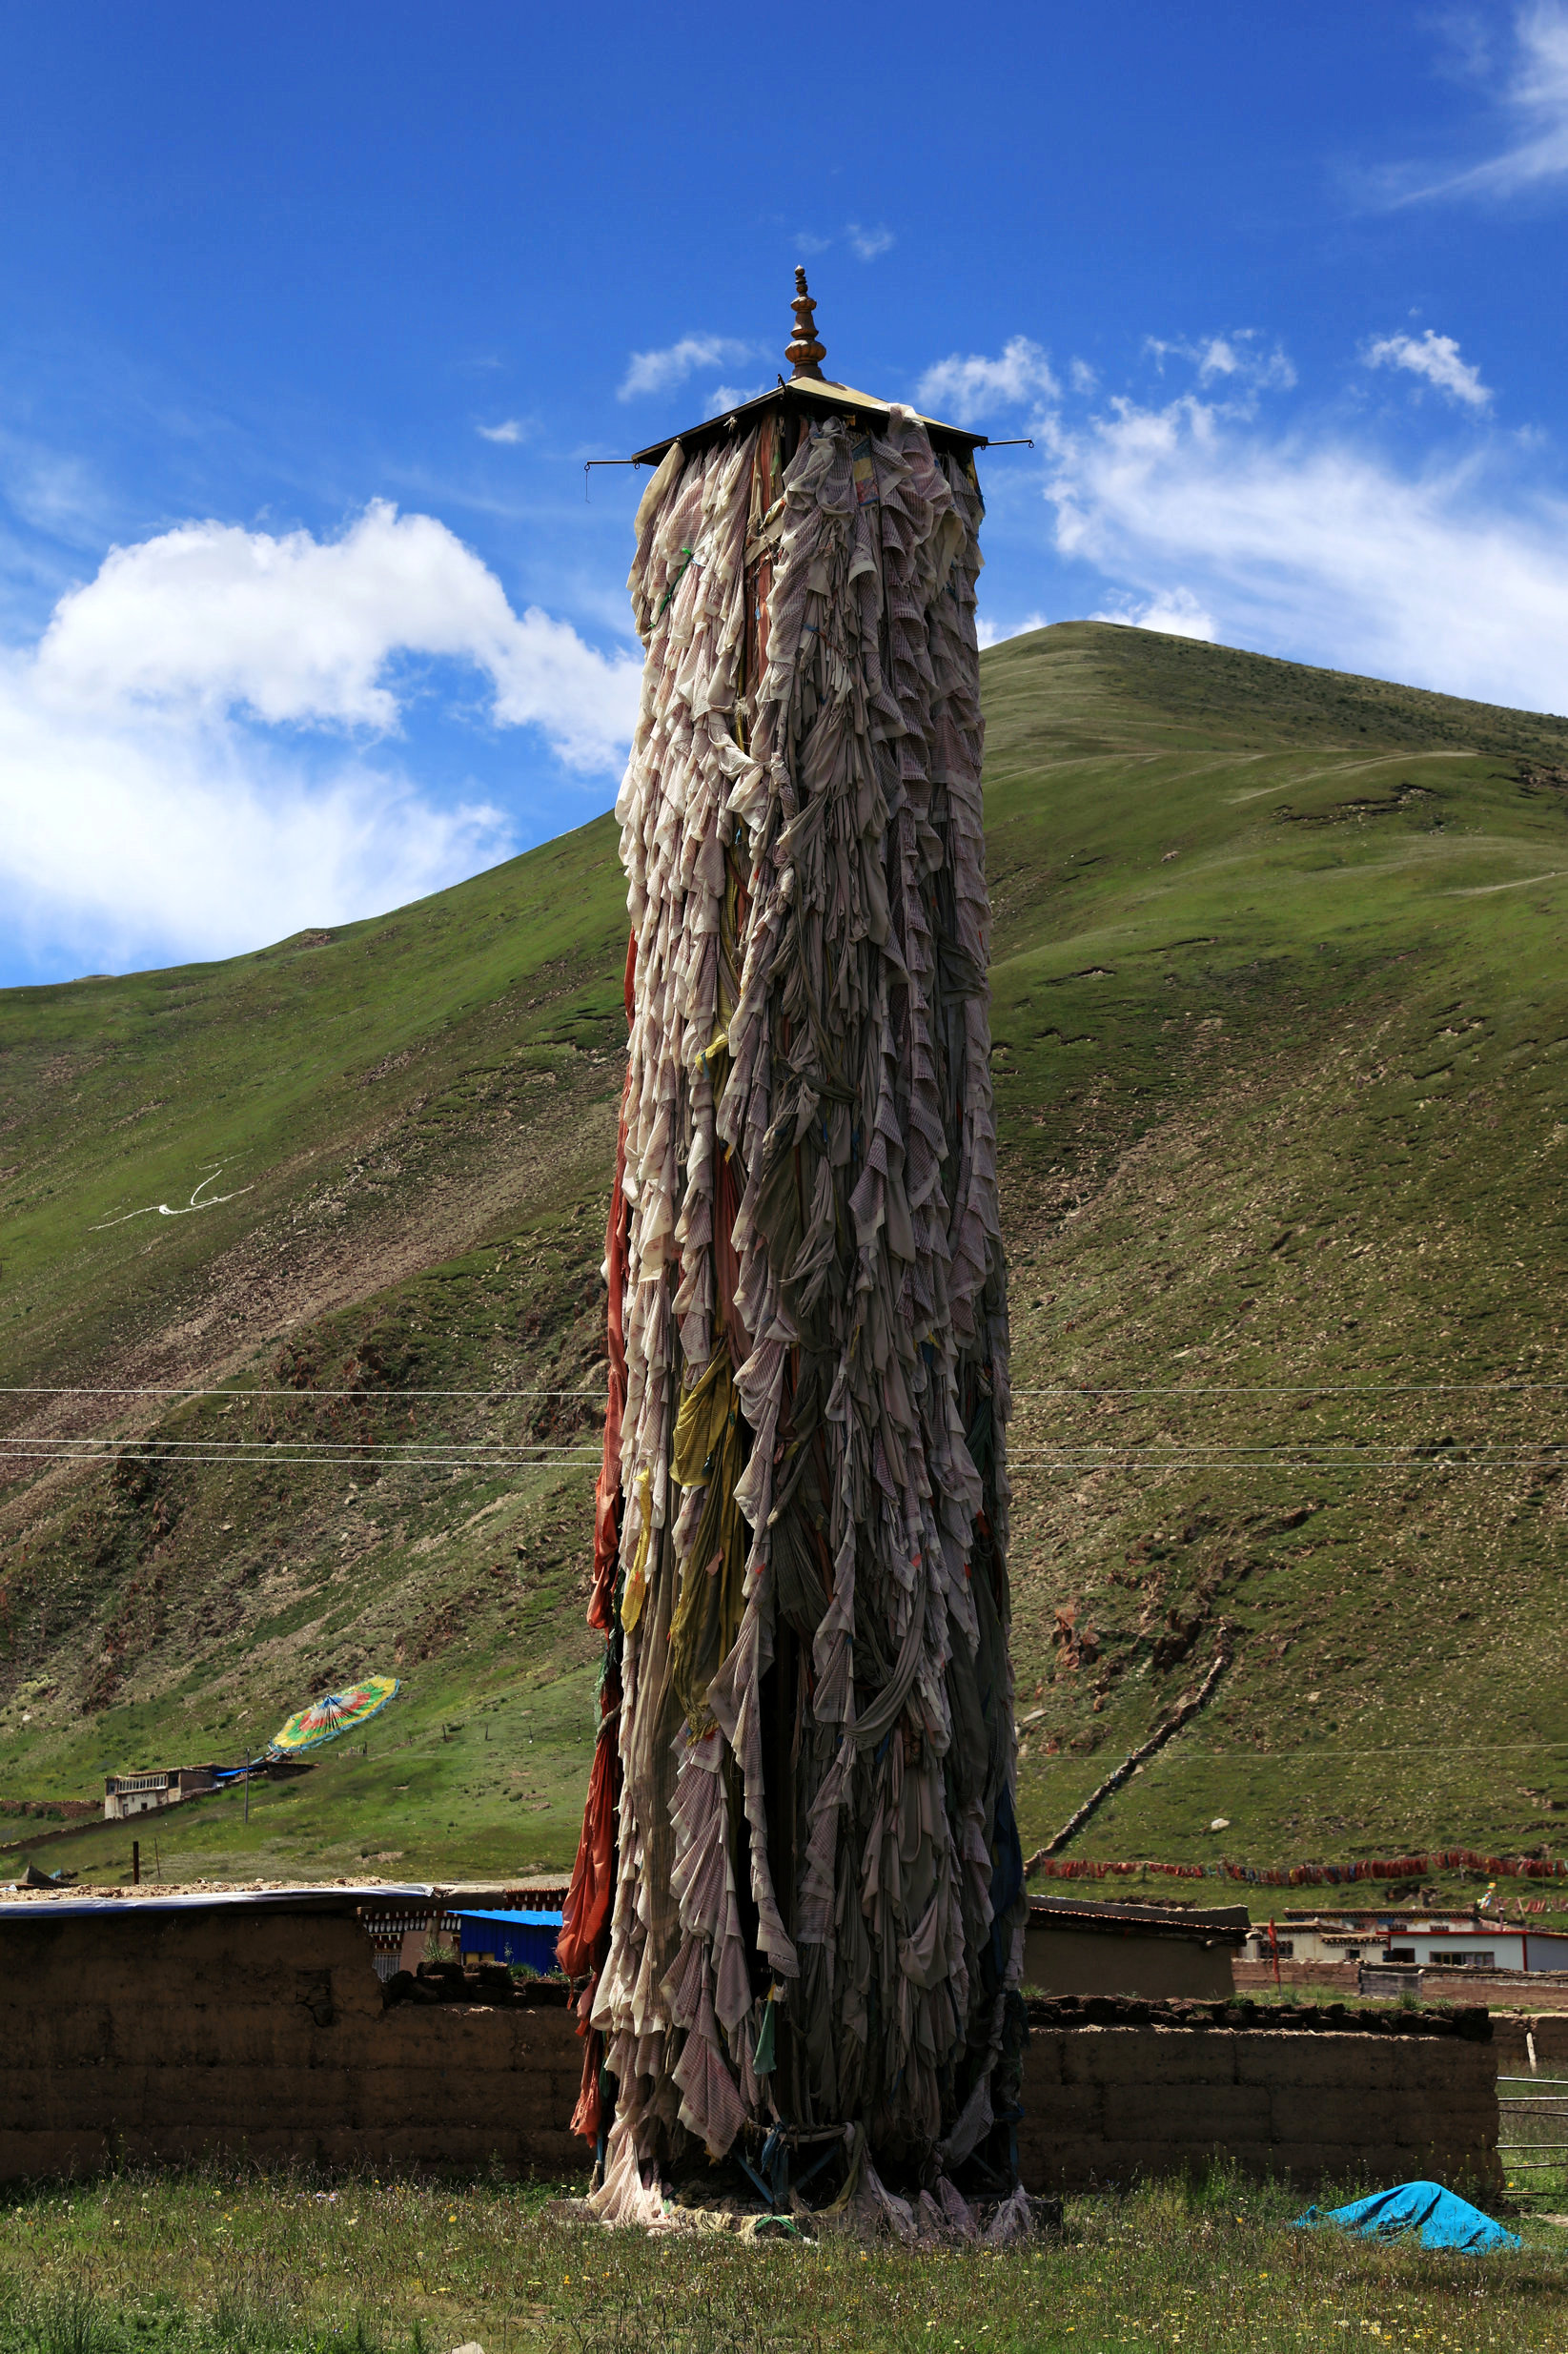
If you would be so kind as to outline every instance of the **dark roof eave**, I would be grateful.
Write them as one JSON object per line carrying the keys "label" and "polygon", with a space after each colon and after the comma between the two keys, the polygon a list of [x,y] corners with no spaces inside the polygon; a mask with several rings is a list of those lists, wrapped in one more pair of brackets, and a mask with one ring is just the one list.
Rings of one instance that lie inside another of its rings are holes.
{"label": "dark roof eave", "polygon": [[1174,1908],[1096,1906],[1069,1900],[1028,1896],[1028,1926],[1038,1930],[1079,1930],[1094,1934],[1182,1938],[1206,1943],[1217,1941],[1240,1945],[1250,1933],[1250,1917],[1244,1906],[1182,1911]]}
{"label": "dark roof eave", "polygon": [[[802,407],[817,414],[853,418],[863,413],[885,419],[890,414],[890,404],[868,396],[855,395],[846,402],[843,386],[824,387],[807,379],[797,379],[772,388],[753,399],[663,439],[633,454],[628,463],[656,466],[678,440],[688,451],[733,430],[776,405]],[[937,420],[923,418],[934,448],[951,450],[964,457],[988,445],[988,437]]]}

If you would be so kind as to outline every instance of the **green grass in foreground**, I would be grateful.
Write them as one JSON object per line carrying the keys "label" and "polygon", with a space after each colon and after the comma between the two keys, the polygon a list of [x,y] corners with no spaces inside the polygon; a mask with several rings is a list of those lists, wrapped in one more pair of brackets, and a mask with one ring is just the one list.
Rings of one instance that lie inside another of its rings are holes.
{"label": "green grass in foreground", "polygon": [[0,2347],[30,2354],[325,2354],[327,2349],[438,2354],[473,2341],[493,2354],[540,2347],[714,2354],[724,2348],[905,2349],[1203,2347],[1205,2354],[1373,2344],[1414,2349],[1559,2348],[1568,2344],[1568,2245],[1549,2223],[1526,2221],[1521,2252],[1478,2260],[1373,2246],[1288,2228],[1300,2195],[1216,2178],[1069,2202],[1064,2241],[1004,2252],[910,2255],[833,2241],[759,2245],[601,2233],[545,2216],[546,2187],[465,2187],[200,2171],[173,2179],[123,2175],[93,2185],[36,2188],[11,2205],[0,2225]]}

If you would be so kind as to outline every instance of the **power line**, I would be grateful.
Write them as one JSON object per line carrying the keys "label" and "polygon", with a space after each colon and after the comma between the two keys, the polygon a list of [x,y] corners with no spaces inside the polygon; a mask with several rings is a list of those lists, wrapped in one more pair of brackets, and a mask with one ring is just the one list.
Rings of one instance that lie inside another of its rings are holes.
{"label": "power line", "polygon": [[[1396,1745],[1362,1750],[1324,1747],[1252,1750],[1235,1748],[1200,1750],[1194,1746],[1173,1746],[1161,1756],[1161,1767],[1219,1760],[1267,1764],[1289,1758],[1335,1758],[1363,1760],[1412,1755],[1435,1763],[1433,1743]],[[1568,1741],[1537,1741],[1505,1744],[1459,1744],[1444,1741],[1441,1755],[1501,1755],[1568,1749]],[[1018,1730],[1026,1735],[1033,1729],[1019,1722]],[[1150,1771],[1155,1763],[1151,1758],[1145,1770]]]}
{"label": "power line", "polygon": [[[1327,1463],[1386,1459],[1431,1461],[1464,1460],[1526,1453],[1553,1458],[1568,1451],[1568,1443],[1519,1437],[1504,1442],[1477,1441],[1441,1446],[1376,1441],[1261,1443],[1257,1444],[1142,1440],[1130,1443],[1142,1448],[1171,1450],[1149,1460],[1173,1460],[1178,1449],[1183,1459],[1197,1458],[1217,1463],[1305,1458]],[[1124,1460],[1130,1448],[1074,1446],[1064,1441],[1052,1453],[1089,1466],[1101,1462]],[[1028,1447],[1008,1456],[1011,1461],[1034,1460],[1042,1451],[1037,1441],[1032,1456]]]}
{"label": "power line", "polygon": [[1209,1456],[1105,1458],[1089,1462],[1071,1458],[1008,1456],[1007,1465],[1073,1473],[1079,1476],[1097,1471],[1142,1470],[1146,1471],[1318,1472],[1360,1467],[1414,1469],[1428,1464],[1447,1470],[1492,1470],[1515,1467],[1548,1469],[1559,1467],[1559,1458],[1549,1458],[1543,1463],[1539,1455],[1442,1456],[1394,1453],[1377,1455],[1368,1454],[1339,1462],[1285,1457],[1242,1461]]}
{"label": "power line", "polygon": [[15,1451],[2,1460],[17,1463],[71,1463],[79,1464],[138,1463],[173,1468],[215,1464],[261,1470],[274,1467],[424,1468],[499,1471],[590,1463],[599,1460],[599,1451],[546,1451],[510,1456],[467,1457],[410,1454],[392,1456],[336,1453],[321,1450],[310,1453],[275,1453],[263,1458],[216,1451],[180,1455],[106,1447],[93,1452],[70,1452],[40,1447]]}
{"label": "power line", "polygon": [[[284,1450],[334,1451],[345,1456],[381,1454],[391,1459],[410,1453],[486,1452],[499,1457],[542,1450],[598,1455],[600,1446],[549,1440],[508,1442],[417,1440],[355,1441],[338,1439],[312,1440],[284,1438],[254,1441],[204,1440],[141,1440],[137,1442],[168,1460],[182,1460],[214,1448],[242,1460],[261,1458],[275,1460]],[[42,1451],[112,1453],[129,1442],[129,1436],[42,1434],[36,1437],[0,1434],[0,1448],[22,1454]]]}
{"label": "power line", "polygon": [[[561,1463],[557,1455],[538,1455],[528,1462],[504,1464],[489,1462],[395,1462],[391,1464],[366,1464],[359,1456],[349,1465],[328,1455],[303,1455],[286,1460],[289,1471],[343,1471],[349,1469],[386,1471],[551,1471]],[[127,1464],[158,1464],[166,1459],[160,1455],[117,1455],[52,1457],[46,1455],[39,1462],[123,1462]],[[214,1454],[204,1460],[212,1464],[224,1464],[230,1458]],[[252,1461],[251,1471],[262,1468]]]}
{"label": "power line", "polygon": [[1393,1396],[1474,1393],[1568,1392],[1568,1382],[1486,1381],[1467,1382],[1404,1383],[1395,1382],[1343,1383],[1321,1382],[1237,1385],[1205,1384],[1136,1387],[1089,1383],[1010,1388],[1012,1399],[1102,1397],[1204,1399],[1212,1397],[1351,1395]]}
{"label": "power line", "polygon": [[[215,1386],[95,1385],[0,1385],[0,1396],[37,1397],[112,1396],[246,1401],[284,1401],[302,1403],[346,1399],[377,1400],[390,1403],[412,1398],[490,1399],[506,1400],[580,1398],[604,1399],[599,1388],[437,1388],[246,1389]],[[1200,1400],[1212,1397],[1332,1395],[1444,1395],[1568,1391],[1568,1382],[1482,1381],[1467,1382],[1404,1383],[1348,1383],[1315,1382],[1233,1385],[1193,1384],[1139,1387],[1093,1383],[1012,1387],[1012,1399],[1117,1397]]]}
{"label": "power line", "polygon": [[362,1387],[332,1390],[261,1389],[95,1385],[59,1386],[36,1385],[0,1385],[0,1396],[39,1397],[136,1397],[287,1401],[297,1403],[348,1398],[381,1401],[392,1404],[408,1398],[515,1399],[546,1398],[590,1398],[602,1401],[604,1393],[600,1389],[371,1389]]}

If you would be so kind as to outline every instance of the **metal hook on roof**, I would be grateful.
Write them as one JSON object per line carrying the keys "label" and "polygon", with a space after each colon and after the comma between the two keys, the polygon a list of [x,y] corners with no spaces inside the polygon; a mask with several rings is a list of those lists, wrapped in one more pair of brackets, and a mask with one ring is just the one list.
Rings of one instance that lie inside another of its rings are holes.
{"label": "metal hook on roof", "polygon": [[585,492],[585,503],[588,502],[588,474],[594,466],[640,466],[643,461],[639,456],[626,459],[592,460],[584,461]]}

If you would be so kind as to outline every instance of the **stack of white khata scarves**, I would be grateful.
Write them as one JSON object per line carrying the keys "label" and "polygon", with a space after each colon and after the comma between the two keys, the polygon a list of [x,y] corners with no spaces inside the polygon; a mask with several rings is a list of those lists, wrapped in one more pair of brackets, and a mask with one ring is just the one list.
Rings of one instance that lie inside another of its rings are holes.
{"label": "stack of white khata scarves", "polygon": [[[625,1368],[618,1487],[596,1607],[608,1637],[619,1800],[613,1887],[580,2016],[615,2108],[597,2206],[608,2220],[645,2220],[690,2136],[715,2157],[781,2124],[802,2137],[852,2126],[865,2157],[937,2181],[967,2160],[1005,2183],[1021,2068],[1024,1920],[1007,1584],[1008,1350],[990,1081],[975,594],[981,500],[969,460],[937,455],[915,415],[895,406],[880,435],[834,419],[793,439],[784,418],[664,457],[640,505],[630,591],[647,655],[635,745],[618,804],[633,934],[629,1065],[607,1273],[618,1286]],[[608,1852],[609,1774],[583,1839]]]}

